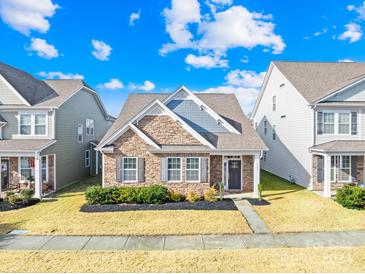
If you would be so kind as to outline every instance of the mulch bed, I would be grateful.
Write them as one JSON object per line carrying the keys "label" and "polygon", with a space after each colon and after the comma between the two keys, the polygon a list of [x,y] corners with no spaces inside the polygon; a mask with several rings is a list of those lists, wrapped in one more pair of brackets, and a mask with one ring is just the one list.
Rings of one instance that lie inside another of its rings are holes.
{"label": "mulch bed", "polygon": [[15,210],[18,209],[27,207],[32,206],[36,204],[41,200],[37,199],[31,199],[28,203],[18,202],[13,205],[10,204],[2,201],[0,201],[0,212],[3,211]]}
{"label": "mulch bed", "polygon": [[260,201],[259,199],[247,198],[248,202],[252,205],[257,206],[265,206],[270,205],[270,202],[267,201],[263,199]]}
{"label": "mulch bed", "polygon": [[106,212],[127,211],[150,210],[237,210],[237,208],[232,200],[229,199],[225,200],[220,201],[212,202],[203,201],[195,202],[180,202],[176,203],[154,204],[119,204],[97,205],[83,205],[80,209],[81,212],[90,212],[88,213],[97,212]]}

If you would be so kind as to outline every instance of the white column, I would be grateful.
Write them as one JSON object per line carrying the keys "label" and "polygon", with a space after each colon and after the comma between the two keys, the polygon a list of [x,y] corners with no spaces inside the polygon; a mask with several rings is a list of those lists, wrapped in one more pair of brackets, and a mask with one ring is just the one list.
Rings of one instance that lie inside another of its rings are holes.
{"label": "white column", "polygon": [[[2,170],[1,163],[2,158],[0,155],[0,193],[2,190],[1,191],[2,185],[2,171],[1,168]],[[0,129],[1,131],[1,127]]]}
{"label": "white column", "polygon": [[41,170],[41,157],[39,153],[35,153],[34,170],[34,175],[35,191],[35,195],[33,195],[37,198],[41,198],[42,194],[42,189]]}
{"label": "white column", "polygon": [[255,154],[254,157],[254,167],[253,165],[254,171],[254,190],[253,194],[254,198],[258,198],[259,197],[259,193],[258,186],[260,182],[260,156],[259,154]]}
{"label": "white column", "polygon": [[96,153],[95,156],[95,166],[96,172],[95,170],[95,175],[98,175],[99,172],[98,171],[99,162],[98,164],[99,161],[98,156],[98,152],[94,147],[93,152]]}
{"label": "white column", "polygon": [[331,156],[325,155],[324,158],[324,183],[323,196],[327,198],[330,198],[331,196],[331,174],[330,176],[331,168]]}

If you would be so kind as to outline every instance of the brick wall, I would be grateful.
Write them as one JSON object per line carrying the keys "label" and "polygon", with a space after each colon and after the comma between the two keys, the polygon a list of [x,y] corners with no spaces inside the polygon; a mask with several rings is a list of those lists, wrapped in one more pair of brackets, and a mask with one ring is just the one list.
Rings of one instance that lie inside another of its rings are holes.
{"label": "brick wall", "polygon": [[19,166],[19,158],[17,157],[10,157],[9,160],[9,170],[10,168],[9,177],[9,183],[10,189],[18,188],[19,186],[20,181]]}
{"label": "brick wall", "polygon": [[211,185],[218,184],[222,182],[223,182],[222,173],[222,156],[218,155],[214,155],[210,156],[210,181]]}
{"label": "brick wall", "polygon": [[242,170],[243,188],[243,192],[251,192],[253,191],[254,179],[254,156],[250,155],[246,155],[242,156]]}

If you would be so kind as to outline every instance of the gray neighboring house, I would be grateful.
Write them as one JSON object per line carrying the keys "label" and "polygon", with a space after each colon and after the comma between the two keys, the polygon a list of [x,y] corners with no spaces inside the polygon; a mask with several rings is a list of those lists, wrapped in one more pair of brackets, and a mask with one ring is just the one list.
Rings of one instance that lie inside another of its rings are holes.
{"label": "gray neighboring house", "polygon": [[19,191],[23,188],[30,188],[34,189],[36,197],[41,197],[89,175],[97,175],[101,169],[101,158],[94,149],[115,119],[108,115],[97,93],[88,86],[81,80],[39,80],[23,71],[0,62],[0,158],[1,164],[0,183],[0,195],[7,191]]}

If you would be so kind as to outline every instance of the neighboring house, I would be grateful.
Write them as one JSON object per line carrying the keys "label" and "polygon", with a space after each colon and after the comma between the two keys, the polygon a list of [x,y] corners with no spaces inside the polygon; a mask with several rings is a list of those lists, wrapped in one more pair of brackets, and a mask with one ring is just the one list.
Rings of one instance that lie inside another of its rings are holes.
{"label": "neighboring house", "polygon": [[249,120],[245,117],[237,100],[233,94],[193,93],[184,87],[180,87],[175,93],[141,94],[131,94],[128,98],[119,117],[103,138],[97,148],[103,153],[103,186],[142,185],[146,184],[161,183],[172,189],[185,194],[190,191],[202,193],[211,186],[223,182],[226,190],[245,192],[250,192],[254,191],[256,195],[260,176],[260,156],[266,147],[251,125]]}
{"label": "neighboring house", "polygon": [[261,163],[262,168],[277,175],[313,190],[323,190],[326,197],[331,196],[331,190],[348,183],[364,182],[365,128],[365,63],[336,63],[314,62],[272,62],[266,75],[262,89],[253,111],[252,118],[257,131],[270,150],[264,154]]}
{"label": "neighboring house", "polygon": [[89,87],[81,80],[50,80],[42,81],[37,79],[25,72],[0,62],[0,143],[1,177],[0,193],[7,191],[18,191],[23,188],[32,187],[35,191],[35,196],[39,197],[63,187],[90,174],[97,175],[101,166],[100,158],[94,148],[111,125],[113,120],[106,112],[96,92]]}

